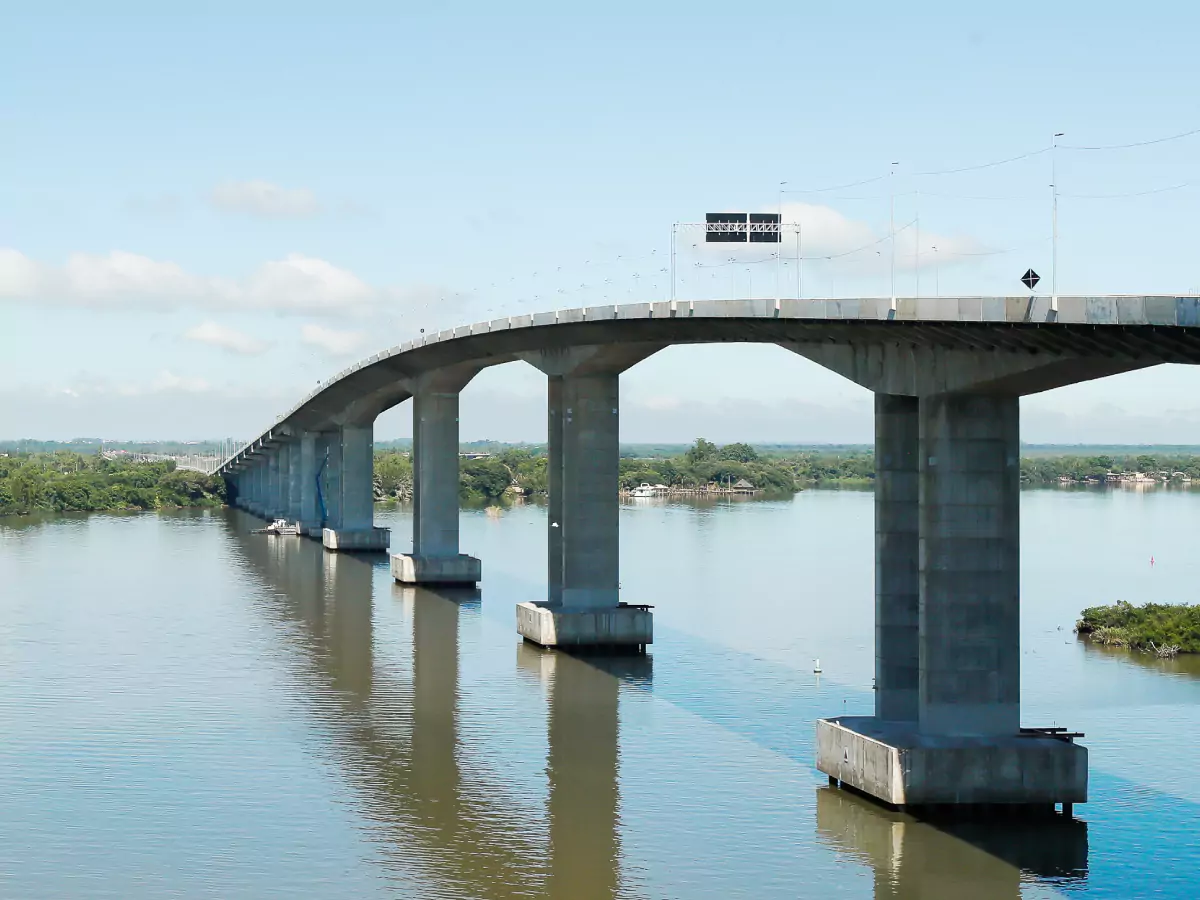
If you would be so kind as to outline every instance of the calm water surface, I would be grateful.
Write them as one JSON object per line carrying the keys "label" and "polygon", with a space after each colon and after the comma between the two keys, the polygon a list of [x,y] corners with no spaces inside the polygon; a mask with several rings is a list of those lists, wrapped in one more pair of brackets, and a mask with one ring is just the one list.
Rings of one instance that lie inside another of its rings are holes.
{"label": "calm water surface", "polygon": [[[260,522],[236,511],[0,521],[0,898],[147,897],[683,898],[906,897],[1200,897],[1200,663],[1100,651],[1077,642],[1070,629],[1081,607],[1120,600],[1197,601],[1200,496],[1177,493],[1029,492],[1023,495],[1023,718],[1028,725],[1062,724],[1086,732],[1092,760],[1091,802],[1077,809],[1077,822],[1037,828],[1003,823],[939,830],[832,789],[812,765],[815,717],[871,710],[873,662],[873,497],[867,493],[811,491],[788,501],[705,506],[646,502],[622,508],[622,596],[656,606],[656,642],[644,660],[591,662],[522,645],[515,634],[514,603],[544,597],[546,519],[538,506],[463,514],[463,548],[484,560],[482,592],[437,593],[394,586],[384,560],[330,555],[311,541],[248,535]],[[397,550],[408,550],[409,512],[381,509]]]}

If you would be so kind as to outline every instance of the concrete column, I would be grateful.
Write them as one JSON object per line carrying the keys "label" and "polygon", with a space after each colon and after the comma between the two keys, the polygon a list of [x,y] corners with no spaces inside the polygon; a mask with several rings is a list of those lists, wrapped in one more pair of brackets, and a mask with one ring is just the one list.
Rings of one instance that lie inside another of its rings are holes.
{"label": "concrete column", "polygon": [[320,492],[317,504],[325,506],[322,527],[338,529],[342,527],[341,503],[342,497],[342,467],[341,434],[340,429],[338,431],[323,433],[320,440],[320,457],[318,461]]}
{"label": "concrete column", "polygon": [[973,394],[944,394],[920,399],[920,502],[919,731],[928,734],[1016,735],[1020,726],[1019,555],[1019,398]]}
{"label": "concrete column", "polygon": [[[390,539],[389,529],[375,528],[373,522],[374,505],[373,490],[373,425],[346,425],[340,429],[340,450],[337,469],[340,492],[339,519],[330,517],[332,523],[323,529],[322,538],[325,548],[333,550],[386,550]],[[327,469],[333,467],[332,453]]]}
{"label": "concrete column", "polygon": [[563,421],[562,412],[563,376],[551,375],[548,379],[547,429],[548,435],[547,499],[548,503],[547,517],[548,599],[550,603],[558,604],[562,602],[563,572],[563,542],[562,538],[563,480],[562,458],[563,448]]}
{"label": "concrete column", "polygon": [[342,430],[342,527],[347,530],[365,530],[373,528],[373,426],[345,426]]}
{"label": "concrete column", "polygon": [[481,561],[459,552],[459,392],[464,381],[461,377],[439,377],[433,376],[414,380],[413,413],[414,518],[413,525],[413,553],[392,556],[392,574],[401,583],[449,584],[474,584],[481,580]]}
{"label": "concrete column", "polygon": [[413,399],[413,419],[414,515],[413,538],[414,556],[457,556],[459,549],[459,465],[458,446],[459,442],[458,393],[429,390],[417,393]]}
{"label": "concrete column", "polygon": [[300,441],[295,439],[288,442],[282,449],[286,454],[288,465],[288,475],[287,518],[293,521],[299,521],[301,517],[302,493],[301,447]]}
{"label": "concrete column", "polygon": [[254,511],[261,516],[266,515],[266,502],[268,494],[269,480],[269,463],[264,454],[256,454],[255,459]]}
{"label": "concrete column", "polygon": [[311,432],[304,432],[298,441],[299,459],[297,464],[299,479],[299,508],[296,516],[304,532],[311,535],[314,530],[319,530],[322,525],[318,496],[317,473],[320,464],[318,458],[318,436]]}
{"label": "concrete column", "polygon": [[290,512],[290,465],[289,444],[285,442],[275,446],[275,456],[278,462],[279,474],[279,479],[276,497],[276,516],[288,519]]}
{"label": "concrete column", "polygon": [[920,432],[919,401],[915,397],[875,394],[875,649],[875,714],[878,719],[915,722],[918,717],[919,657],[919,440]]}
{"label": "concrete column", "polygon": [[281,505],[283,482],[283,473],[278,446],[268,451],[268,483],[265,501],[265,515],[269,518],[277,518],[281,513]]}
{"label": "concrete column", "polygon": [[562,605],[566,610],[618,606],[619,558],[618,538],[619,486],[619,375],[607,374],[567,375],[562,382],[562,498],[561,521],[562,561]]}

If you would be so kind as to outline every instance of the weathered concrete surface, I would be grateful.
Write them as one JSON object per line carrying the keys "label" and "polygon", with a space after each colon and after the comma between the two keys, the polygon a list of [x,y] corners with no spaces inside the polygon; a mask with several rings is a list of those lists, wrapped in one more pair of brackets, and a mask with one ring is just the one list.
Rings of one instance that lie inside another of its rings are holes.
{"label": "weathered concrete surface", "polygon": [[562,601],[563,575],[563,468],[561,464],[563,449],[563,381],[562,375],[550,375],[547,379],[547,454],[548,458],[547,479],[547,526],[548,602],[559,605]]}
{"label": "weathered concrete surface", "polygon": [[547,647],[586,647],[591,649],[643,647],[653,642],[652,613],[643,607],[615,606],[604,608],[582,609],[549,604],[528,602],[517,605],[517,632],[531,641]]}
{"label": "weathered concrete surface", "polygon": [[395,581],[407,584],[475,584],[481,581],[481,560],[465,554],[458,554],[451,556],[425,556],[413,554],[398,554],[391,557],[391,572]]}
{"label": "weathered concrete surface", "polygon": [[1036,806],[1087,802],[1087,748],[1051,737],[1011,735],[971,736],[929,734],[914,730],[911,724],[881,721],[872,717],[844,717],[817,720],[817,768],[826,774],[888,804],[904,807],[936,805],[1007,804]]}
{"label": "weathered concrete surface", "polygon": [[325,548],[332,551],[388,551],[390,544],[390,529],[378,527],[357,530],[343,529],[335,529],[326,527],[322,531],[322,543]]}
{"label": "weathered concrete surface", "polygon": [[374,499],[373,478],[373,426],[346,426],[341,429],[341,520],[327,519],[337,530],[356,531],[370,530],[373,526]]}
{"label": "weathered concrete surface", "polygon": [[875,713],[880,719],[916,721],[918,717],[920,580],[919,575],[919,442],[920,432],[919,401],[913,397],[879,394],[875,395],[875,564]]}
{"label": "weathered concrete surface", "polygon": [[619,417],[618,413],[619,393],[618,374],[569,375],[563,379],[562,414],[563,441],[562,464],[562,603],[565,608],[617,607],[618,603],[619,561]]}
{"label": "weathered concrete surface", "polygon": [[291,440],[279,448],[279,452],[286,455],[288,471],[287,498],[286,506],[287,510],[286,517],[291,521],[297,522],[301,519],[302,511],[302,485],[303,481],[302,462],[302,449],[300,440]]}
{"label": "weathered concrete surface", "polygon": [[921,732],[935,734],[1016,735],[1020,722],[1019,398],[967,394],[920,399],[920,655],[919,720]]}

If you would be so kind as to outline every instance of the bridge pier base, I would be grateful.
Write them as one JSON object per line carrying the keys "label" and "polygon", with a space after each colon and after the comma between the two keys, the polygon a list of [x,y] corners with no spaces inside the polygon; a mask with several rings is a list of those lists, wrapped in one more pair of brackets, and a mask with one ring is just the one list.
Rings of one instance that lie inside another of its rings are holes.
{"label": "bridge pier base", "polygon": [[481,579],[481,560],[459,552],[459,392],[478,370],[472,369],[448,372],[413,380],[413,484],[414,490],[413,553],[392,555],[391,571],[395,581],[407,584],[477,584]]}
{"label": "bridge pier base", "polygon": [[1036,813],[1052,811],[1056,803],[1067,805],[1087,800],[1088,752],[1069,738],[1023,731],[1004,735],[957,735],[924,733],[912,723],[891,722],[873,717],[846,716],[817,720],[817,768],[832,778],[888,805],[912,810],[930,807],[964,807],[999,806]]}
{"label": "bridge pier base", "polygon": [[1020,728],[1019,397],[965,392],[914,397],[877,396],[876,597],[876,716],[821,719],[817,726],[817,766],[822,772],[892,806],[997,804],[1035,809],[1087,801],[1087,749],[1072,742],[1075,736]]}

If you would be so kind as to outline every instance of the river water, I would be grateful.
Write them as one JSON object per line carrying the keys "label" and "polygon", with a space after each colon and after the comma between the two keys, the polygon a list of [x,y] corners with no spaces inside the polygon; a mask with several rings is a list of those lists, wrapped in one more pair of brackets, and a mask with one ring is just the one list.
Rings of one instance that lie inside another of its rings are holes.
{"label": "river water", "polygon": [[[1002,822],[937,829],[833,789],[813,766],[814,720],[821,715],[870,712],[873,701],[873,497],[865,492],[807,491],[788,501],[704,505],[640,501],[621,509],[623,599],[655,605],[655,644],[643,660],[584,660],[523,645],[515,634],[514,603],[544,597],[546,517],[539,506],[463,513],[463,549],[484,560],[482,592],[438,593],[394,586],[385,560],[328,555],[313,541],[248,534],[260,522],[236,511],[0,519],[0,897],[795,898],[1197,897],[1200,888],[1200,663],[1099,650],[1078,642],[1070,629],[1081,607],[1118,600],[1197,601],[1200,497],[1180,492],[1031,491],[1023,494],[1023,722],[1082,730],[1091,753],[1091,802],[1076,808],[1076,820],[1036,827]],[[410,514],[404,507],[377,511],[397,550],[409,549]]]}

